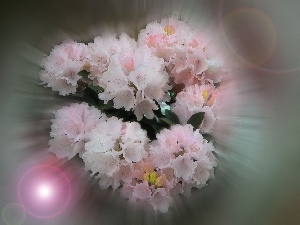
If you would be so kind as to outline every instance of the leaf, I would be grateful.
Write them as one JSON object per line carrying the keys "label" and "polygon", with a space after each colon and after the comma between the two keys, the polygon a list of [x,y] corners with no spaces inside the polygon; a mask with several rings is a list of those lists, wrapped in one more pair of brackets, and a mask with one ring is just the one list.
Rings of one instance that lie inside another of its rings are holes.
{"label": "leaf", "polygon": [[123,119],[127,117],[127,116],[126,112],[122,110],[117,110],[119,111],[115,111],[117,112],[112,115],[116,117],[118,117],[116,118]]}
{"label": "leaf", "polygon": [[88,87],[97,93],[103,92],[104,90],[102,87],[98,86],[90,86]]}
{"label": "leaf", "polygon": [[85,70],[81,70],[83,71],[78,72],[78,75],[83,77],[86,78],[88,77],[89,73],[89,72]]}
{"label": "leaf", "polygon": [[174,90],[171,90],[169,93],[169,94],[171,98],[175,98],[176,96],[176,94]]}
{"label": "leaf", "polygon": [[154,130],[158,133],[160,132],[160,130],[159,126],[158,126],[155,124],[150,125],[152,126]]}
{"label": "leaf", "polygon": [[197,113],[192,115],[187,122],[187,124],[191,124],[193,127],[195,131],[198,127],[199,127],[203,120],[204,116],[205,113],[203,112],[199,112]]}
{"label": "leaf", "polygon": [[149,140],[155,140],[156,138],[156,133],[157,133],[155,129],[155,127],[154,127],[149,123],[145,121],[141,120],[140,123],[140,124],[142,128],[143,129],[147,132],[147,136],[151,139]]}
{"label": "leaf", "polygon": [[98,95],[95,91],[88,87],[84,89],[83,99],[88,103],[94,106],[98,107],[98,101],[99,103]]}
{"label": "leaf", "polygon": [[171,126],[175,124],[175,123],[167,118],[160,118],[158,119],[166,123]]}
{"label": "leaf", "polygon": [[109,100],[111,101],[108,101],[105,105],[104,102],[102,106],[101,104],[101,108],[102,110],[115,109],[114,106],[113,101]]}
{"label": "leaf", "polygon": [[173,124],[180,124],[180,121],[178,117],[175,113],[170,110],[166,109],[165,111],[165,115],[167,119],[173,122]]}
{"label": "leaf", "polygon": [[212,142],[214,139],[212,135],[210,134],[204,133],[206,134],[202,134],[203,138],[209,142]]}

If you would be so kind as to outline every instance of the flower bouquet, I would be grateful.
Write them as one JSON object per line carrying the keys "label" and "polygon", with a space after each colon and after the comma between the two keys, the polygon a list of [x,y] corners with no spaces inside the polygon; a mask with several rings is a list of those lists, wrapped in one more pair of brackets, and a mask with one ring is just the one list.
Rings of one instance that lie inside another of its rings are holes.
{"label": "flower bouquet", "polygon": [[211,133],[216,122],[214,107],[218,102],[218,88],[227,73],[221,60],[212,54],[196,33],[184,22],[173,16],[149,24],[139,33],[137,41],[124,33],[119,36],[109,33],[96,37],[93,43],[78,43],[70,40],[54,47],[49,56],[44,59],[40,76],[43,83],[61,95],[71,95],[81,102],[65,106],[55,112],[50,134],[49,150],[59,158],[70,159],[78,154],[93,177],[99,180],[100,189],[111,188],[120,192],[121,196],[128,199],[131,203],[144,202],[153,207],[154,211],[167,212],[175,197],[180,194],[188,195],[192,188],[202,188],[207,185],[208,180],[214,177],[214,169],[217,165]]}

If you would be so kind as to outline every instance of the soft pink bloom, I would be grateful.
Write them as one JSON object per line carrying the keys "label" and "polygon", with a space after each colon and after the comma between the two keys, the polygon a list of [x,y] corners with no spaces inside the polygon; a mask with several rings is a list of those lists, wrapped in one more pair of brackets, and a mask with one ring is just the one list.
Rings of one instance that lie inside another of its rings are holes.
{"label": "soft pink bloom", "polygon": [[139,121],[145,115],[148,119],[152,119],[154,116],[153,110],[159,109],[158,108],[154,101],[162,102],[162,101],[166,100],[167,92],[170,88],[168,84],[169,78],[165,71],[164,62],[163,60],[153,55],[151,51],[146,47],[134,48],[131,53],[123,57],[124,52],[120,52],[110,57],[110,61],[105,71],[101,75],[96,77],[98,85],[102,87],[105,90],[99,94],[99,98],[106,102],[113,100],[115,109],[124,108],[128,111],[133,110]]}
{"label": "soft pink bloom", "polygon": [[131,183],[134,176],[133,171],[133,164],[122,161],[119,169],[114,176],[115,180],[130,184]]}
{"label": "soft pink bloom", "polygon": [[204,160],[199,161],[196,163],[196,167],[194,171],[193,178],[197,183],[197,185],[202,184],[206,184],[207,180],[209,179],[210,175],[209,171],[213,168],[209,161],[204,159]]}
{"label": "soft pink bloom", "polygon": [[150,198],[152,193],[150,189],[147,181],[145,181],[143,182],[135,185],[135,186],[133,190],[132,196],[138,199],[145,200],[143,199],[148,199]]}
{"label": "soft pink bloom", "polygon": [[156,147],[152,148],[150,146],[150,151],[154,152],[159,151],[164,152],[167,154],[171,154],[175,155],[177,154],[181,154],[182,151],[187,151],[196,143],[202,143],[203,141],[202,135],[197,131],[193,131],[193,127],[188,124],[183,126],[181,125],[174,125],[169,129],[164,129],[156,136],[160,147],[164,149],[160,149]]}
{"label": "soft pink bloom", "polygon": [[77,153],[81,153],[84,147],[84,143],[82,142],[75,142],[73,141],[65,135],[58,135],[60,136],[56,136],[52,139],[50,139],[49,144],[50,146],[49,151],[53,153],[59,158],[65,158],[65,157],[69,159],[73,158]]}
{"label": "soft pink bloom", "polygon": [[48,56],[44,60],[42,64],[44,68],[40,73],[40,77],[44,84],[52,88],[53,91],[58,91],[60,95],[67,95],[71,93],[75,93],[78,86],[77,83],[81,77],[77,74],[83,69],[86,62],[87,48],[84,44],[71,41],[67,41],[60,45],[55,46]]}
{"label": "soft pink bloom", "polygon": [[103,174],[102,174],[96,178],[100,178],[99,183],[99,185],[100,189],[104,190],[108,188],[110,186],[112,186],[113,182],[113,178],[111,177],[109,177]]}
{"label": "soft pink bloom", "polygon": [[222,62],[217,60],[218,59],[211,59],[207,61],[207,64],[208,68],[203,74],[205,79],[210,80],[215,83],[221,82],[228,74],[229,72],[229,70],[225,68],[223,63]]}
{"label": "soft pink bloom", "polygon": [[182,156],[180,155],[171,161],[171,168],[175,169],[174,170],[174,172],[177,178],[181,178],[187,181],[192,178],[193,175],[197,166],[197,163],[193,161],[193,160],[189,154],[188,153],[184,153]]}
{"label": "soft pink bloom", "polygon": [[[97,173],[103,174],[108,177],[112,178],[111,186],[115,189],[119,187],[122,184],[127,183],[131,183],[134,173],[133,167],[135,163],[140,161],[144,158],[148,158],[148,153],[146,150],[146,145],[149,140],[144,130],[142,130],[139,124],[135,122],[123,122],[119,119],[115,117],[111,117],[104,121],[98,124],[96,128],[91,131],[89,136],[90,140],[85,145],[86,152],[82,156],[86,166],[86,169],[92,171],[92,173]],[[105,187],[104,183],[102,186]]]}
{"label": "soft pink bloom", "polygon": [[89,53],[87,57],[88,66],[88,70],[92,73],[88,77],[93,80],[97,78],[103,74],[107,69],[112,57],[115,53],[119,52],[119,45],[118,41],[115,36],[115,35],[106,33],[103,36],[99,36],[94,39],[94,43],[89,43],[88,45],[88,49]]}
{"label": "soft pink bloom", "polygon": [[121,196],[125,198],[131,199],[132,198],[133,188],[135,188],[131,185],[127,183],[126,183],[121,187],[120,192]]}
{"label": "soft pink bloom", "polygon": [[182,91],[177,94],[175,103],[171,105],[171,109],[178,117],[181,123],[182,124],[186,124],[190,117],[195,114],[199,112],[204,112],[204,118],[202,123],[199,128],[205,133],[210,133],[213,129],[216,121],[212,107],[214,103],[216,93],[213,85],[193,85],[186,88]]}
{"label": "soft pink bloom", "polygon": [[156,189],[156,190],[151,199],[150,198],[150,202],[154,208],[154,209],[163,213],[166,213],[168,210],[169,206],[172,202],[172,198],[169,195],[165,190],[166,189]]}
{"label": "soft pink bloom", "polygon": [[85,169],[88,170],[92,171],[92,175],[93,174],[97,173],[104,174],[108,177],[112,177],[114,173],[118,171],[120,163],[116,154],[112,152],[109,154],[107,154],[100,152],[86,151],[82,156],[82,158],[85,164]]}
{"label": "soft pink bloom", "polygon": [[[215,157],[213,154],[214,148],[212,144],[203,139],[202,135],[199,133],[199,129],[194,131],[192,125],[186,124],[188,125],[173,125],[170,129],[163,129],[157,136],[157,140],[151,143],[149,147],[149,152],[154,166],[163,174],[164,174],[168,183],[168,190],[172,191],[178,181],[181,181],[185,186],[185,183],[194,183],[198,185],[201,183],[204,184],[210,177],[210,173],[216,165]],[[190,188],[191,188],[196,185],[191,185]],[[204,167],[204,162],[206,163]]]}
{"label": "soft pink bloom", "polygon": [[[50,134],[52,138],[49,143],[50,145],[50,151],[56,154],[59,158],[68,157],[69,159],[73,157],[78,153],[81,155],[84,150],[84,146],[85,142],[89,141],[89,135],[90,131],[96,127],[100,123],[106,119],[106,116],[102,114],[99,110],[94,107],[90,107],[87,103],[83,103],[79,104],[71,104],[70,106],[66,106],[60,109],[55,112],[55,117],[52,121],[51,130]],[[57,146],[62,145],[60,148]]]}
{"label": "soft pink bloom", "polygon": [[141,96],[142,94],[143,93],[139,92],[137,94],[137,102],[135,107],[134,112],[136,116],[138,121],[141,120],[144,115],[148,119],[152,119],[154,118],[154,114],[153,110],[158,110],[158,106],[156,105],[154,101],[149,98],[148,97],[144,98]]}
{"label": "soft pink bloom", "polygon": [[214,115],[214,113],[211,107],[207,106],[204,106],[201,110],[201,112],[205,112],[204,117],[202,124],[201,123],[200,128],[204,133],[208,133],[212,132],[213,129],[216,121],[216,119]]}
{"label": "soft pink bloom", "polygon": [[170,165],[171,159],[174,158],[174,155],[170,153],[169,154],[165,152],[165,148],[161,147],[158,143],[156,146],[153,142],[151,146],[150,145],[151,157],[153,158],[153,162],[156,167],[161,168],[168,168]]}

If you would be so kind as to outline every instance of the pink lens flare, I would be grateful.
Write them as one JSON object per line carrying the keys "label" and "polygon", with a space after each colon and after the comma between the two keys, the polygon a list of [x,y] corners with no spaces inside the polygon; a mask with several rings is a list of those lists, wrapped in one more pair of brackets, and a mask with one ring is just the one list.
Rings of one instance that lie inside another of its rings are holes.
{"label": "pink lens flare", "polygon": [[51,186],[44,184],[42,185],[40,185],[37,190],[37,195],[42,199],[48,199],[53,195],[53,191]]}
{"label": "pink lens flare", "polygon": [[31,215],[40,218],[51,218],[56,216],[60,214],[65,210],[69,203],[71,199],[71,186],[69,181],[66,175],[59,169],[55,167],[48,165],[41,165],[32,168],[25,172],[21,178],[18,187],[18,195],[19,201],[22,207]]}

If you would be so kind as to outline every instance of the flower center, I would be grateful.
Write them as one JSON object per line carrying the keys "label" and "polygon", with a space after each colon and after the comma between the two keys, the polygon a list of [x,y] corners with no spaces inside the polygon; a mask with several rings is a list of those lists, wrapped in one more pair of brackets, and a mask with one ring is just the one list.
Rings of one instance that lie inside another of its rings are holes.
{"label": "flower center", "polygon": [[165,32],[169,35],[171,35],[175,33],[175,28],[171,25],[167,25],[164,29]]}
{"label": "flower center", "polygon": [[156,171],[154,171],[150,173],[148,172],[146,172],[143,177],[144,179],[144,180],[148,181],[150,185],[156,185],[154,186],[159,187],[163,186],[164,182],[164,179],[160,176],[161,177],[157,177],[157,175]]}

